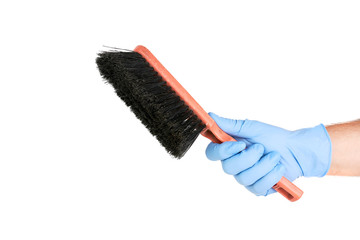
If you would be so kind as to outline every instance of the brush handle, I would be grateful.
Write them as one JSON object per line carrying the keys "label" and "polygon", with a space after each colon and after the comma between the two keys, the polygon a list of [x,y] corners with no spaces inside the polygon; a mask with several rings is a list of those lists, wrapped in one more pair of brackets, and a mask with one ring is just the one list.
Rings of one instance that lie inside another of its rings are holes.
{"label": "brush handle", "polygon": [[[237,141],[219,128],[215,122],[209,115],[196,101],[186,90],[170,73],[158,60],[148,49],[143,46],[139,45],[133,51],[137,52],[143,56],[147,61],[158,73],[176,93],[189,107],[206,126],[206,128],[202,131],[202,135],[208,138],[212,141],[216,143],[220,143],[228,141]],[[296,201],[302,196],[303,192],[292,183],[284,177],[273,187],[273,188],[281,194],[290,201]]]}
{"label": "brush handle", "polygon": [[[296,201],[302,197],[303,191],[300,189],[286,178],[282,177],[278,183],[273,186],[273,189],[280,193],[282,195],[290,201],[292,202]],[[220,143],[228,141],[237,141],[219,128],[215,122],[214,120],[212,124],[212,125],[208,127],[209,128],[202,132],[202,135],[206,137],[211,140],[211,141],[216,143]]]}

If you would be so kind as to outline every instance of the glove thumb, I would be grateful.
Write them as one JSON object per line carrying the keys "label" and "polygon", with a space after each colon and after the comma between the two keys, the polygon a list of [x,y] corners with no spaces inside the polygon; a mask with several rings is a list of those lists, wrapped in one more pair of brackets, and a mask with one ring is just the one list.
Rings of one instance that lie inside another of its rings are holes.
{"label": "glove thumb", "polygon": [[258,136],[259,132],[259,129],[263,129],[260,122],[249,120],[235,120],[221,117],[211,112],[208,114],[214,119],[217,124],[222,130],[228,134],[236,137],[247,138],[252,138]]}

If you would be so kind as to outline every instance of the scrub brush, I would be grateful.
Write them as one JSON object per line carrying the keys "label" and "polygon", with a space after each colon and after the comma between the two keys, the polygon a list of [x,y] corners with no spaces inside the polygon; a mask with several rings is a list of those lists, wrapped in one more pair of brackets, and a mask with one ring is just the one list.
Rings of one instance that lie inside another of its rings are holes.
{"label": "scrub brush", "polygon": [[[137,117],[159,141],[171,155],[177,158],[181,158],[191,146],[200,133],[201,134],[216,143],[236,140],[221,130],[210,116],[165,68],[145,46],[138,46],[132,51],[121,49],[115,49],[99,53],[96,60],[101,76],[109,83],[113,86],[117,94],[134,113]],[[273,188],[289,200],[294,201],[298,200],[301,196],[303,192],[287,179],[284,176]]]}

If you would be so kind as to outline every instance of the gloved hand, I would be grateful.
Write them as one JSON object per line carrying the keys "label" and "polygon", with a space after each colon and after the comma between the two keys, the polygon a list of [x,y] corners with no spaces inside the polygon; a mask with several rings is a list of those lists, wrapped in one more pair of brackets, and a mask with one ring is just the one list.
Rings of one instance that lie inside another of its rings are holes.
{"label": "gloved hand", "polygon": [[331,141],[329,136],[325,127],[321,124],[312,128],[307,128],[294,131],[290,131],[260,122],[249,120],[233,120],[220,117],[213,113],[209,113],[223,131],[235,138],[239,142],[226,142],[221,144],[211,143],[207,146],[206,153],[207,157],[211,160],[221,160],[223,169],[227,173],[234,176],[237,181],[255,194],[264,196],[276,192],[272,188],[283,176],[292,181],[301,176],[310,177],[322,177],[328,172],[331,160]]}

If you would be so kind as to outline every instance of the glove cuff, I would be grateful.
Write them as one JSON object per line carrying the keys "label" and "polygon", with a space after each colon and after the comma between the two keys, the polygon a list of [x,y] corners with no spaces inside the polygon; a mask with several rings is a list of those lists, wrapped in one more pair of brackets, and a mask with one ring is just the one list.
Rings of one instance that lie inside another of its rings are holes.
{"label": "glove cuff", "polygon": [[298,147],[295,148],[293,152],[300,166],[305,177],[322,177],[326,175],[330,167],[331,159],[331,154],[332,150],[331,141],[327,131],[324,125],[321,124],[312,128],[301,129],[294,132],[292,139]]}
{"label": "glove cuff", "polygon": [[[321,127],[324,133],[324,138],[326,138],[325,148],[322,156],[320,157],[323,159],[325,167],[325,170],[323,174],[318,177],[322,177],[325,176],[328,172],[330,168],[331,163],[332,151],[332,144],[331,139],[327,131],[326,127],[322,124],[320,124],[319,127]],[[325,139],[324,140],[325,142]]]}

